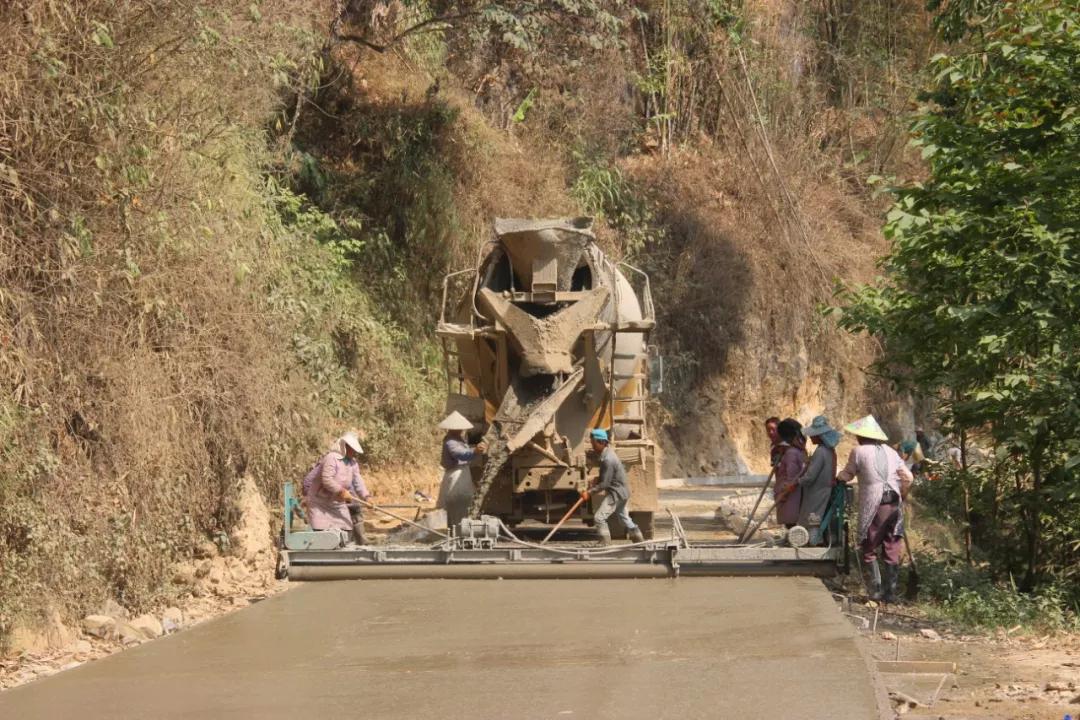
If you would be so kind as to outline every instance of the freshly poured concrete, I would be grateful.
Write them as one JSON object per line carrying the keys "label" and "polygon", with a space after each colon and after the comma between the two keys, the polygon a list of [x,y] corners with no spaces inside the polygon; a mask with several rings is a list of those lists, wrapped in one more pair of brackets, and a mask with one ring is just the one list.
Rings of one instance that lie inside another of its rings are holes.
{"label": "freshly poured concrete", "polygon": [[791,578],[688,578],[647,580],[459,581],[437,580],[357,581],[311,584],[207,624],[0,695],[0,718],[146,719],[211,718],[305,719],[332,718],[399,718],[434,720],[705,718],[870,720],[879,717],[870,671],[856,644],[855,633],[817,580]]}

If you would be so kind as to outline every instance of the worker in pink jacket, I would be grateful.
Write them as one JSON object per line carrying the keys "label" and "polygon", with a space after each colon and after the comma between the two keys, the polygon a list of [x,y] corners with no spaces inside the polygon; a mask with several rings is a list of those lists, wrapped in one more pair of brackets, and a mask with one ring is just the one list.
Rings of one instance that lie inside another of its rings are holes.
{"label": "worker in pink jacket", "polygon": [[[870,599],[896,602],[903,537],[903,504],[913,479],[912,474],[895,450],[887,445],[887,437],[873,416],[866,416],[845,426],[844,430],[856,435],[859,445],[851,451],[846,466],[838,475],[838,482],[851,483],[857,479],[858,493],[858,537],[864,580]],[[883,561],[884,571],[878,565],[878,551]]]}
{"label": "worker in pink jacket", "polygon": [[780,441],[778,446],[779,456],[776,466],[774,490],[774,498],[776,505],[777,522],[790,529],[798,522],[802,495],[798,480],[806,467],[807,457],[801,424],[790,417],[779,423],[777,431]]}
{"label": "worker in pink jacket", "polygon": [[[358,461],[363,451],[357,436],[350,432],[340,438],[337,449],[326,454],[321,461],[321,470],[306,492],[306,497],[310,523],[314,530],[340,530],[351,531],[359,544],[364,544],[362,512],[355,498],[366,501],[372,498],[359,471]],[[350,502],[358,507],[355,519],[350,512]]]}

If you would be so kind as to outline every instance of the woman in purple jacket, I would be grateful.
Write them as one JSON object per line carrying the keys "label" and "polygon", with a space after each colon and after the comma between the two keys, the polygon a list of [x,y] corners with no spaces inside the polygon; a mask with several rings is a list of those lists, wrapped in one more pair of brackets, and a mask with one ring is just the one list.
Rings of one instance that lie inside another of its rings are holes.
{"label": "woman in purple jacket", "polygon": [[773,497],[776,501],[777,522],[789,529],[798,522],[802,495],[797,483],[806,465],[807,455],[805,448],[805,440],[801,433],[801,424],[790,417],[780,423],[777,429],[780,438],[779,451],[779,459],[776,469]]}

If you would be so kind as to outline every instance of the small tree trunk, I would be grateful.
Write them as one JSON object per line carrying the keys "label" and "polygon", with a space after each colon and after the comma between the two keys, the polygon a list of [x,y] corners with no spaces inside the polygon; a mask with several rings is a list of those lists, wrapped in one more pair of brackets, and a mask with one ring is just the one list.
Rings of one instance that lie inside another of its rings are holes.
{"label": "small tree trunk", "polygon": [[1033,486],[1030,502],[1025,503],[1027,510],[1027,542],[1026,571],[1021,589],[1026,592],[1030,592],[1034,590],[1037,584],[1041,539],[1041,527],[1039,509],[1042,481],[1043,439],[1044,434],[1041,430],[1036,439],[1031,456]]}
{"label": "small tree trunk", "polygon": [[965,524],[965,535],[964,539],[966,560],[969,566],[972,565],[972,531],[971,508],[970,491],[968,479],[968,467],[967,452],[966,431],[961,429],[960,434],[961,468],[961,481],[963,493]]}

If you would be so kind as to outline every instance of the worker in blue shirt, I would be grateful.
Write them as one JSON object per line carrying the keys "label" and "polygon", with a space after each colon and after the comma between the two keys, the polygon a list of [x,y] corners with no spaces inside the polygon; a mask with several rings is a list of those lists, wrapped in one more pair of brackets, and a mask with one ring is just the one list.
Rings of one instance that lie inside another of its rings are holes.
{"label": "worker in blue shirt", "polygon": [[593,429],[590,434],[591,449],[600,456],[600,472],[597,480],[585,493],[586,497],[593,496],[602,498],[594,514],[595,526],[601,545],[608,545],[611,541],[611,534],[607,522],[613,514],[617,516],[626,528],[632,542],[644,542],[643,533],[631,518],[627,508],[630,495],[629,484],[625,468],[615,452],[610,446],[608,431],[601,429]]}

